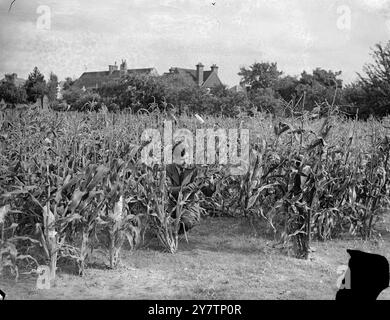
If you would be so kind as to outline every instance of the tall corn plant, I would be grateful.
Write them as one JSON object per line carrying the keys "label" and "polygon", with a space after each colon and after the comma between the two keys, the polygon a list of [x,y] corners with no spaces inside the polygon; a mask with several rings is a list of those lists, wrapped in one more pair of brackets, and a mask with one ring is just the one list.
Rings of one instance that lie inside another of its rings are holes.
{"label": "tall corn plant", "polygon": [[[54,281],[56,272],[56,266],[59,249],[64,241],[64,237],[59,233],[56,224],[59,217],[57,210],[55,198],[58,193],[58,185],[61,184],[62,178],[54,173],[48,166],[42,163],[40,167],[36,166],[34,170],[41,170],[42,174],[40,175],[40,179],[35,181],[36,185],[34,186],[29,185],[25,182],[20,183],[20,180],[13,185],[8,187],[9,191],[1,196],[15,203],[25,203],[29,205],[21,207],[21,216],[28,215],[23,211],[30,207],[35,211],[32,218],[27,216],[24,221],[20,219],[20,228],[26,228],[25,223],[32,223],[36,225],[30,225],[29,233],[34,233],[38,236],[40,244],[43,249],[45,257],[49,264],[51,273],[51,280]],[[24,172],[23,168],[19,168],[18,175],[22,176]],[[35,234],[25,234],[27,236],[33,236]]]}
{"label": "tall corn plant", "polygon": [[[110,267],[115,268],[120,261],[120,252],[126,238],[132,250],[138,244],[140,237],[140,233],[141,223],[138,216],[129,212],[129,208],[125,200],[125,195],[131,196],[134,185],[128,182],[132,177],[132,172],[126,169],[126,163],[122,160],[114,160],[111,164],[110,170],[103,183],[104,197],[104,204],[101,209],[99,217],[102,225],[103,225],[108,237],[108,244]],[[130,190],[125,190],[130,188]]]}
{"label": "tall corn plant", "polygon": [[[292,244],[293,254],[299,258],[307,258],[309,254],[312,219],[312,214],[316,210],[317,200],[317,192],[316,173],[321,172],[321,162],[326,135],[330,132],[327,120],[325,120],[320,133],[309,145],[304,145],[302,136],[315,133],[305,130],[302,121],[300,127],[296,128],[284,123],[280,123],[274,127],[275,139],[263,156],[265,159],[263,172],[266,172],[262,176],[264,189],[271,189],[272,194],[276,195],[274,204],[271,203],[271,210],[262,216],[266,218],[275,232],[280,227],[275,227],[275,218],[281,220],[282,224],[280,239],[283,244],[288,246]],[[286,133],[294,137],[298,143],[294,148],[293,144],[293,140],[290,140],[290,147],[287,146],[284,153],[277,151],[282,146],[281,136]],[[265,201],[265,197],[261,197],[262,201]],[[262,206],[260,201],[259,206]],[[262,208],[259,209],[263,212]]]}
{"label": "tall corn plant", "polygon": [[389,175],[390,169],[389,165],[390,147],[390,140],[389,136],[379,137],[372,136],[371,150],[363,170],[364,176],[355,187],[350,194],[350,200],[355,207],[354,212],[358,213],[357,218],[354,223],[355,227],[365,240],[370,238],[373,232],[373,227],[378,220],[383,208],[389,207],[390,201],[388,185],[390,181]]}
{"label": "tall corn plant", "polygon": [[[199,190],[201,185],[201,181],[190,182],[194,173],[189,174],[183,181],[179,191],[177,199],[170,199],[167,183],[166,171],[164,166],[153,165],[153,167],[143,166],[142,174],[138,178],[138,184],[139,200],[146,209],[146,214],[150,219],[150,225],[160,242],[168,252],[175,253],[178,248],[178,236],[182,221],[181,220],[184,208],[190,201],[191,195]],[[168,206],[169,201],[175,202],[174,206]]]}
{"label": "tall corn plant", "polygon": [[[15,230],[18,226],[18,223],[14,222],[10,222],[6,225],[6,215],[12,215],[12,213],[19,213],[19,210],[11,210],[11,207],[8,203],[0,208],[0,275],[3,275],[6,268],[9,268],[11,272],[15,277],[16,282],[18,280],[19,274],[18,262],[25,260],[34,262],[38,267],[38,261],[29,254],[22,254],[17,248],[16,243],[21,240],[25,241],[26,240],[33,243],[33,244],[39,242],[27,236],[18,236],[15,234]],[[11,221],[14,219],[8,219]]]}
{"label": "tall corn plant", "polygon": [[[73,177],[69,175],[57,198],[62,204],[63,213],[58,223],[60,227],[60,232],[64,234],[67,238],[67,243],[60,249],[63,257],[69,257],[75,259],[77,263],[80,276],[84,273],[86,261],[88,257],[91,246],[90,241],[96,229],[97,218],[100,209],[104,202],[103,193],[101,186],[104,176],[107,174],[108,170],[104,165],[94,165],[90,164],[84,170]],[[81,235],[81,239],[79,247],[72,245],[72,241],[77,232]]]}
{"label": "tall corn plant", "polygon": [[176,217],[177,222],[171,217],[171,213],[167,211],[168,196],[166,178],[166,171],[162,168],[156,165],[152,167],[144,167],[145,172],[138,178],[138,191],[140,195],[139,199],[146,209],[146,214],[150,219],[151,228],[155,233],[158,239],[168,252],[175,253],[178,247],[178,237],[177,233],[172,226],[178,224],[180,220],[180,215]]}

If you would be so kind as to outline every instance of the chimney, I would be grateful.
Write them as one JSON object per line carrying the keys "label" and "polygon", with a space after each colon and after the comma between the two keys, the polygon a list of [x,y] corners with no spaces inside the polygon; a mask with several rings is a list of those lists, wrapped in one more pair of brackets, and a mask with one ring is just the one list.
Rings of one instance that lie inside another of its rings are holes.
{"label": "chimney", "polygon": [[216,73],[217,75],[218,73],[218,66],[215,64],[214,63],[211,67],[211,71]]}
{"label": "chimney", "polygon": [[173,74],[175,70],[176,69],[172,67],[169,69],[169,73],[172,74]]}
{"label": "chimney", "polygon": [[203,64],[199,62],[196,66],[196,79],[198,86],[201,86],[203,83],[203,72],[204,66]]}

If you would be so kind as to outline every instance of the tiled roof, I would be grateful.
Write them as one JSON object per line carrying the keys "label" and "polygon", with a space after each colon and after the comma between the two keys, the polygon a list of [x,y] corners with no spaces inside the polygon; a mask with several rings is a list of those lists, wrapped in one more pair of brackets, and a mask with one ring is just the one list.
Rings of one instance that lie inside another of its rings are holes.
{"label": "tiled roof", "polygon": [[[120,79],[121,75],[120,70],[114,70],[110,75],[109,71],[85,72],[81,76],[78,80],[76,80],[74,85],[80,88],[84,87],[86,88],[101,87],[105,83],[111,81]],[[140,74],[152,74],[156,72],[155,68],[140,68],[136,69],[128,69],[127,74],[137,73]]]}
{"label": "tiled roof", "polygon": [[[171,68],[172,71],[192,80],[197,84],[196,70],[194,69],[189,69],[174,67]],[[206,81],[212,72],[211,70],[207,71],[203,71],[203,82],[207,82]]]}
{"label": "tiled roof", "polygon": [[153,72],[156,69],[152,68],[140,68],[136,69],[128,69],[127,72],[130,73],[135,73],[133,72],[140,73],[144,73],[148,74]]}

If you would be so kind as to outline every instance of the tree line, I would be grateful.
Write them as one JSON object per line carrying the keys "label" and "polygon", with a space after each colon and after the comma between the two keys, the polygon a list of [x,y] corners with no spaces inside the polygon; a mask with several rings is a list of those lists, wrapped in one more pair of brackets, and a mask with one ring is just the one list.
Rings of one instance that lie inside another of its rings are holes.
{"label": "tree line", "polygon": [[85,91],[77,88],[71,78],[66,78],[61,99],[57,99],[58,77],[52,72],[47,82],[36,66],[29,76],[24,85],[18,87],[14,82],[11,75],[6,75],[0,84],[0,98],[9,104],[33,103],[47,95],[52,108],[58,110],[97,110],[104,105],[111,111],[128,109],[134,112],[145,109],[162,108],[175,108],[180,113],[218,114],[228,116],[235,116],[242,112],[249,113],[259,111],[263,111],[278,115],[290,116],[296,110],[325,110],[329,106],[338,106],[341,111],[348,115],[366,118],[372,115],[382,117],[390,114],[390,41],[385,44],[377,43],[371,53],[373,60],[364,66],[362,74],[358,73],[355,82],[345,85],[340,78],[342,72],[317,68],[311,72],[304,71],[298,76],[285,75],[278,67],[276,62],[256,62],[248,67],[242,67],[238,74],[241,78],[241,91],[230,90],[225,84],[209,90],[200,88],[194,83],[178,75],[164,75],[156,77],[132,74],[115,81],[108,82],[97,89]]}

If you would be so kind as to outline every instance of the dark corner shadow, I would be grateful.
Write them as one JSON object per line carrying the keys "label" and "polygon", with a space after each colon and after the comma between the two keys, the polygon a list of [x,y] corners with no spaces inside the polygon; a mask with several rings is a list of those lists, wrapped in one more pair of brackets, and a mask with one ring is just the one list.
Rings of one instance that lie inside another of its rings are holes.
{"label": "dark corner shadow", "polygon": [[362,300],[369,301],[376,300],[383,290],[389,288],[389,277],[390,279],[389,263],[385,256],[377,254],[368,253],[358,250],[346,249],[350,257],[348,264],[348,268],[342,281],[342,285],[336,296],[336,300]]}

